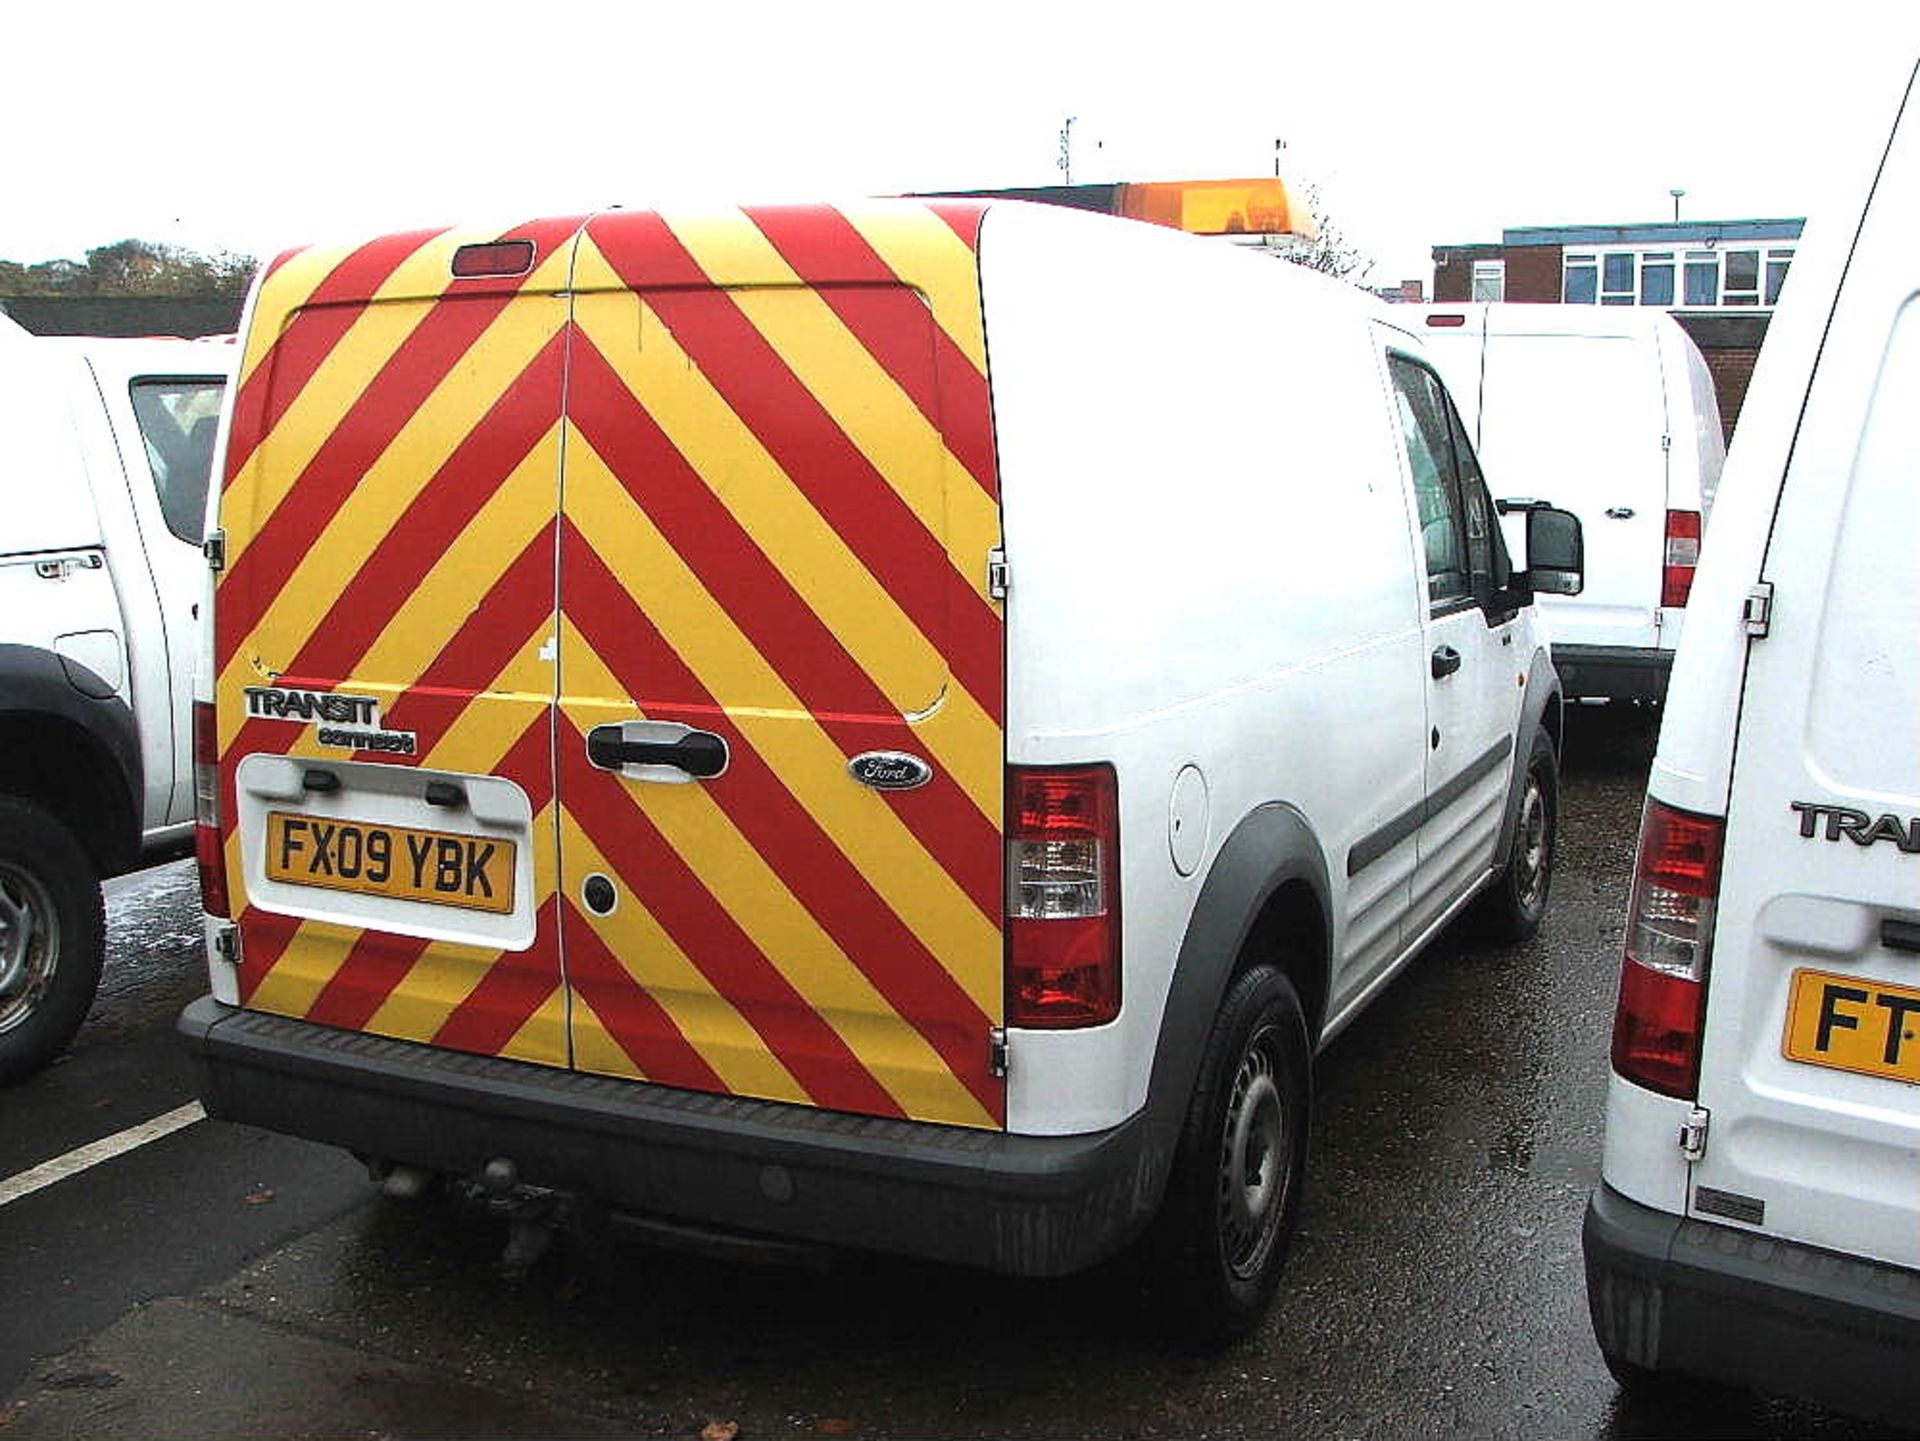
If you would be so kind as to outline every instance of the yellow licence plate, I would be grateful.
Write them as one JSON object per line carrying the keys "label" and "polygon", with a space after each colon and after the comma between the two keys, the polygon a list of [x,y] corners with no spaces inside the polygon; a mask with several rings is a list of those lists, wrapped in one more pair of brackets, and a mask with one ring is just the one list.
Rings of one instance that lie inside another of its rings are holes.
{"label": "yellow licence plate", "polygon": [[1863,978],[1800,969],[1794,973],[1782,1051],[1792,1060],[1920,1085],[1920,989]]}
{"label": "yellow licence plate", "polygon": [[270,880],[501,913],[512,910],[515,848],[512,840],[361,822],[341,821],[294,813],[268,812],[265,870]]}

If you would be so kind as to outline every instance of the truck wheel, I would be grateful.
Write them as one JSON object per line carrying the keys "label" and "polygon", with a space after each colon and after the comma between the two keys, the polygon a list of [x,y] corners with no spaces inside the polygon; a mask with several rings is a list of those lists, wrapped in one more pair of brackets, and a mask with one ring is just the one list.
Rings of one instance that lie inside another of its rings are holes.
{"label": "truck wheel", "polygon": [[85,850],[65,825],[40,807],[17,799],[0,797],[0,1083],[19,1080],[45,1066],[64,1048],[85,1017],[98,985],[104,950],[103,904],[97,873]]}
{"label": "truck wheel", "polygon": [[1558,801],[1557,759],[1551,741],[1543,729],[1534,730],[1511,847],[1502,870],[1479,900],[1476,919],[1481,933],[1495,943],[1518,943],[1535,936],[1545,916],[1555,854]]}
{"label": "truck wheel", "polygon": [[1310,1113],[1310,1054],[1303,1011],[1289,978],[1264,964],[1242,974],[1228,990],[1209,1038],[1149,1250],[1159,1288],[1182,1334],[1204,1341],[1226,1341],[1245,1334],[1261,1319],[1277,1285],[1297,1225]]}

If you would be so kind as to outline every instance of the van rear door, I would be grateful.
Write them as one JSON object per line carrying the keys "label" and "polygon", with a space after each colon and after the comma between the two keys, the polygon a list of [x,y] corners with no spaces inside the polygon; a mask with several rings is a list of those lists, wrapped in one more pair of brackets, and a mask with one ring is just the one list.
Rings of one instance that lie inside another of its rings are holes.
{"label": "van rear door", "polygon": [[1002,1023],[1003,646],[999,608],[987,595],[987,557],[999,538],[975,243],[981,210],[902,203],[846,212],[821,207],[681,217],[622,211],[594,218],[580,246],[569,379],[561,549],[560,852],[575,1065],[588,1071],[852,1112],[991,1127],[1005,1123],[1004,1082],[992,1072],[992,1031]]}
{"label": "van rear door", "polygon": [[221,511],[227,551],[216,594],[215,664],[227,878],[240,942],[243,1004],[336,1027],[550,1064],[568,1063],[552,845],[555,541],[573,218],[509,231],[502,249],[482,246],[473,279],[455,269],[463,241],[496,242],[499,232],[397,234],[351,249],[291,253],[262,282],[234,400]]}
{"label": "van rear door", "polygon": [[1849,265],[1802,415],[1762,571],[1773,592],[1766,635],[1752,640],[1741,704],[1709,983],[1699,1099],[1710,1116],[1704,1156],[1692,1168],[1692,1213],[1835,1250],[1920,1267],[1920,612],[1912,588],[1912,560],[1920,530],[1920,268],[1913,263],[1908,205],[1885,201],[1889,188],[1908,201],[1920,183],[1920,129],[1909,125],[1895,143]]}
{"label": "van rear door", "polygon": [[[1667,510],[1668,424],[1658,345],[1642,326],[1617,334],[1544,333],[1529,328],[1524,305],[1488,308],[1477,447],[1497,498],[1540,498],[1574,512],[1583,524],[1586,584],[1577,598],[1542,595],[1536,600],[1555,645],[1648,649],[1660,646]],[[1510,543],[1522,542],[1517,515],[1509,528]]]}

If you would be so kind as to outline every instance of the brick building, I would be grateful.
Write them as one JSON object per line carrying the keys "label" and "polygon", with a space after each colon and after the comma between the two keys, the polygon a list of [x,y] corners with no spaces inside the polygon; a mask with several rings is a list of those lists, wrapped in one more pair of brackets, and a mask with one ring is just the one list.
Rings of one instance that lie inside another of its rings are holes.
{"label": "brick building", "polygon": [[1433,248],[1435,302],[1505,301],[1658,306],[1669,311],[1696,341],[1715,378],[1724,429],[1731,436],[1772,311],[1791,264],[1804,223],[1802,219],[1753,220],[1514,228],[1504,231],[1500,244],[1437,245]]}

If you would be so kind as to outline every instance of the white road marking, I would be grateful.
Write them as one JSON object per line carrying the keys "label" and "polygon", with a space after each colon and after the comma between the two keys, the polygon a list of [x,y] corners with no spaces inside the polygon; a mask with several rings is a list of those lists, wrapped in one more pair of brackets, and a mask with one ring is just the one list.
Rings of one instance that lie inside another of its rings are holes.
{"label": "white road marking", "polygon": [[202,1105],[195,1101],[112,1135],[83,1146],[0,1182],[0,1207],[206,1118]]}

